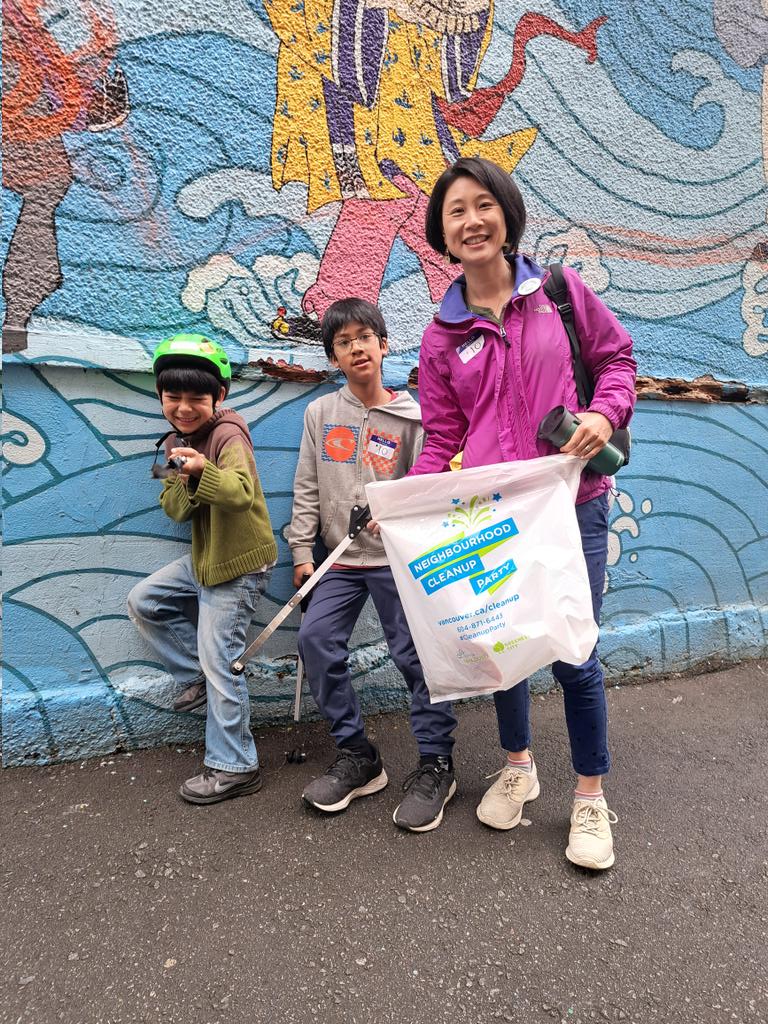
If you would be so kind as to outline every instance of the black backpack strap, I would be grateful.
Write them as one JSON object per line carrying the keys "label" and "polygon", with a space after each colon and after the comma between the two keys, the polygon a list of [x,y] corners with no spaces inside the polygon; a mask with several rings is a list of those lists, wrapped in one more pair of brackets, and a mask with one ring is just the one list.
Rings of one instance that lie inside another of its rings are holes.
{"label": "black backpack strap", "polygon": [[594,384],[582,360],[577,332],[566,280],[561,263],[552,263],[544,268],[550,275],[543,285],[544,292],[556,306],[569,339],[577,394],[579,402],[584,409],[588,408],[594,394]]}

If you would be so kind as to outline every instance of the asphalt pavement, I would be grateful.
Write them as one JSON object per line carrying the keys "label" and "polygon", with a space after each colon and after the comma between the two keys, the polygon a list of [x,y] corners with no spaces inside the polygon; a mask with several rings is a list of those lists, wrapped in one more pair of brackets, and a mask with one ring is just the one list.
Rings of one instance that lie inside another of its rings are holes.
{"label": "asphalt pavement", "polygon": [[[516,830],[498,833],[479,824],[474,813],[489,774],[501,767],[492,705],[484,702],[460,706],[455,756],[459,788],[439,829],[419,835],[402,832],[391,822],[401,783],[416,761],[406,715],[381,715],[369,721],[391,779],[388,788],[336,817],[322,817],[299,804],[301,789],[334,755],[323,723],[258,731],[257,741],[266,775],[262,792],[207,808],[187,805],[177,796],[178,783],[199,769],[202,751],[187,747],[135,752],[46,768],[5,769],[0,778],[3,829],[0,1022],[12,1024],[337,1024],[457,1024],[624,1021],[628,1024],[761,1024],[768,1020],[768,662],[751,662],[723,671],[608,690],[613,770],[605,784],[609,805],[618,815],[615,868],[599,875],[573,866],[564,858],[573,778],[559,693],[534,698],[535,753],[543,792]],[[285,751],[304,748],[306,763],[287,764]]]}

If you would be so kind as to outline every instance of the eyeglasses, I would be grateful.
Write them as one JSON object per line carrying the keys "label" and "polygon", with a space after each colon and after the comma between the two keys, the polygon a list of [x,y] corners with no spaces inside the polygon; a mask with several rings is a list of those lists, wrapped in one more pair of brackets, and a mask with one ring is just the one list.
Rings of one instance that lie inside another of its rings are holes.
{"label": "eyeglasses", "polygon": [[373,344],[374,340],[378,340],[379,336],[373,332],[369,331],[353,338],[345,338],[333,341],[333,347],[338,353],[345,354],[349,352],[353,344],[356,343],[362,347],[366,347]]}

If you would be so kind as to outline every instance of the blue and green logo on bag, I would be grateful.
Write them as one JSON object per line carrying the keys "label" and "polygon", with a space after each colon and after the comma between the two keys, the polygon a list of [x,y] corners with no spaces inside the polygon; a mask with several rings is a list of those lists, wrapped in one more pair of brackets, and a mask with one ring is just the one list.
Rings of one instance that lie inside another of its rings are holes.
{"label": "blue and green logo on bag", "polygon": [[443,524],[444,528],[458,527],[463,531],[448,540],[426,551],[410,562],[408,567],[414,579],[419,581],[428,595],[435,593],[443,587],[467,579],[475,594],[493,593],[517,570],[514,561],[510,558],[490,569],[483,564],[483,558],[518,534],[518,529],[511,516],[495,523],[496,504],[501,501],[501,495],[497,493],[486,497],[474,496],[466,503],[460,498],[452,499],[452,505]]}

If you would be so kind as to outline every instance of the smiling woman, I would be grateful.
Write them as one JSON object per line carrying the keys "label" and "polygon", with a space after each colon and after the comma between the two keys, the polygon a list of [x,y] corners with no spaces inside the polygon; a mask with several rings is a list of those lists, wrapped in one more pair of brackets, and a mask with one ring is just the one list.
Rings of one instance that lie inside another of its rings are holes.
{"label": "smiling woman", "polygon": [[[426,216],[427,242],[451,262],[461,262],[465,274],[449,287],[436,318],[424,333],[419,364],[420,401],[427,440],[411,474],[443,472],[462,448],[464,468],[528,459],[554,454],[555,447],[537,438],[537,425],[552,408],[561,405],[578,413],[581,424],[560,451],[586,459],[602,450],[613,430],[627,425],[634,405],[635,368],[631,339],[604,305],[571,269],[564,269],[585,364],[596,386],[589,409],[579,407],[568,339],[556,308],[548,303],[542,287],[550,272],[517,251],[525,223],[525,209],[518,187],[500,167],[480,158],[458,159],[436,182]],[[610,764],[603,676],[596,647],[583,665],[555,662],[552,672],[563,688],[574,770],[579,775],[566,857],[594,870],[610,867],[614,860],[610,823],[616,819],[603,798],[601,781]],[[501,744],[509,756],[476,811],[480,820],[495,829],[511,829],[520,822],[525,803],[539,796],[539,782],[530,750],[529,693],[527,681],[494,694]],[[584,470],[575,508],[591,586],[594,618],[599,619],[607,551],[609,478]]]}

